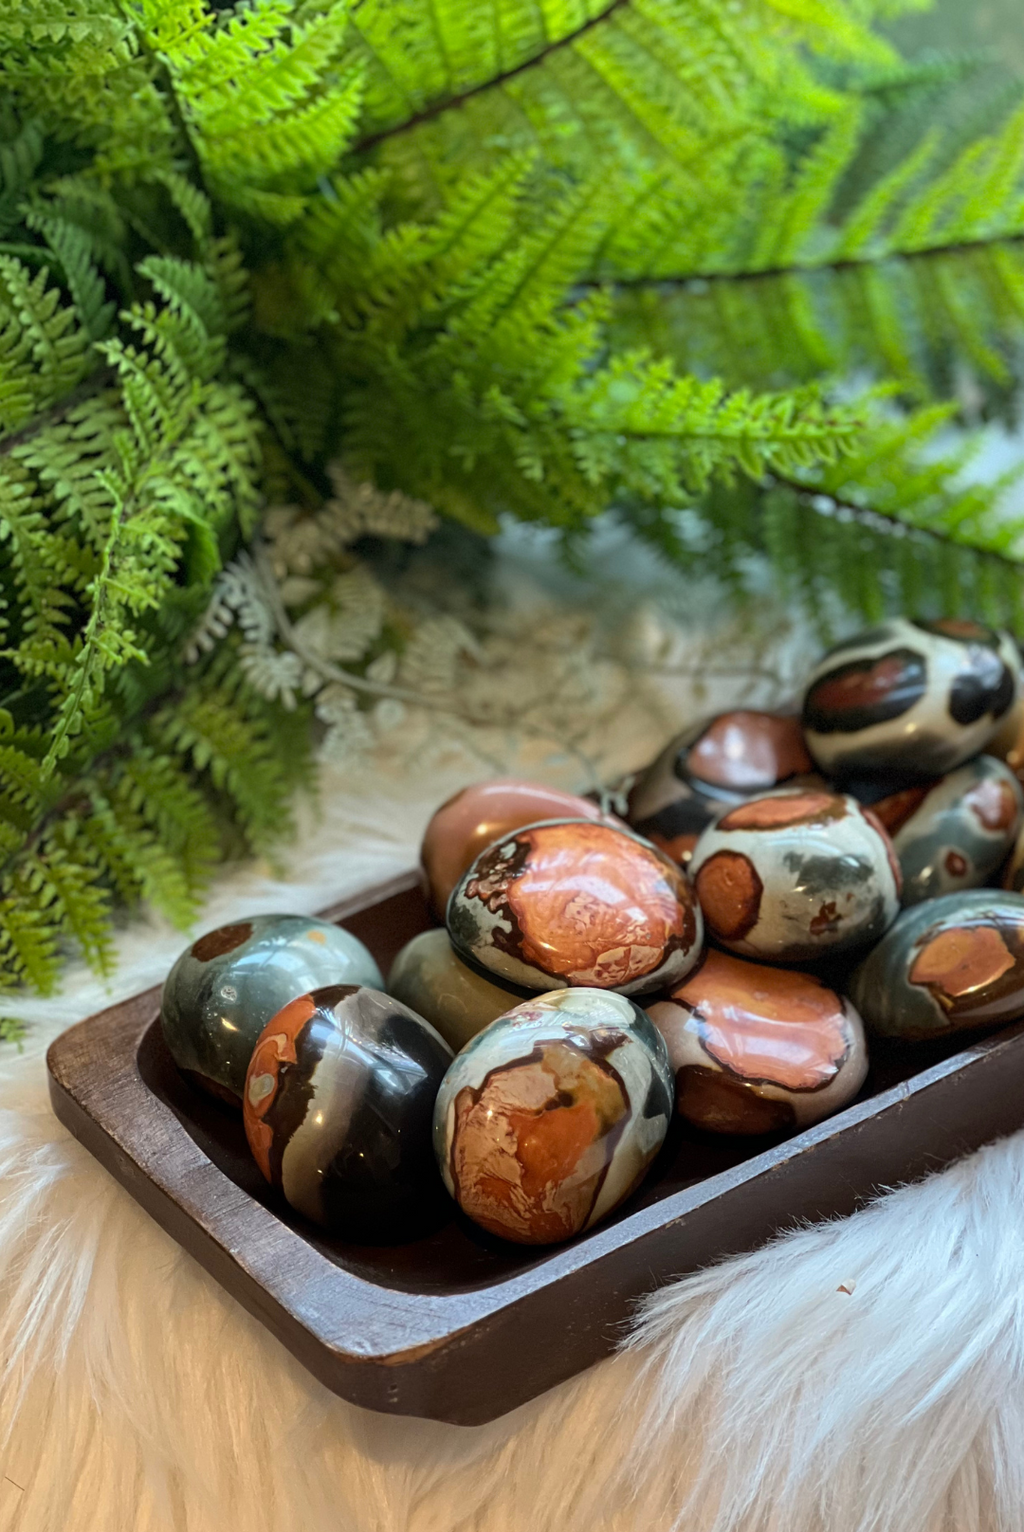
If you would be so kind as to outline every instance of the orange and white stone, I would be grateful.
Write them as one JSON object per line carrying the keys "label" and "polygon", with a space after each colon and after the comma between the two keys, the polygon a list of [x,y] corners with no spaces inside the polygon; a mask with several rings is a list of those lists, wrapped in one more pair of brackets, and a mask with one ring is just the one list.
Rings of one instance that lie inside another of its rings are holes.
{"label": "orange and white stone", "polygon": [[976,889],[923,902],[904,911],[875,949],[858,965],[847,988],[868,1029],[881,1035],[909,1039],[926,1039],[973,1028],[994,1026],[1024,1016],[1024,896],[992,889]]}
{"label": "orange and white stone", "polygon": [[604,1218],[638,1186],[665,1137],[672,1110],[672,1081],[664,1041],[647,1016],[629,998],[603,990],[580,988],[536,996],[507,1012],[470,1041],[448,1070],[437,1096],[434,1121],[435,1151],[446,1186],[465,1214],[490,1233],[521,1244],[551,1244],[574,1237]]}
{"label": "orange and white stone", "polygon": [[453,892],[446,920],[457,956],[477,970],[528,990],[545,991],[560,987],[581,986],[640,993],[666,987],[682,978],[699,956],[703,935],[700,913],[685,874],[663,852],[623,828],[576,819],[546,822],[522,828],[489,847],[472,865]]}
{"label": "orange and white stone", "polygon": [[744,956],[780,963],[803,962],[878,940],[899,910],[900,870],[890,838],[876,817],[850,796],[807,788],[778,791],[724,811],[700,836],[689,869],[709,934],[730,950]]}
{"label": "orange and white stone", "polygon": [[796,1130],[822,1120],[848,1103],[863,1085],[868,1063],[863,1027],[854,1006],[812,975],[750,962],[712,949],[668,999],[650,1004],[646,1011],[664,1038],[675,1077],[677,1109],[683,1118],[707,1132],[745,1134]]}

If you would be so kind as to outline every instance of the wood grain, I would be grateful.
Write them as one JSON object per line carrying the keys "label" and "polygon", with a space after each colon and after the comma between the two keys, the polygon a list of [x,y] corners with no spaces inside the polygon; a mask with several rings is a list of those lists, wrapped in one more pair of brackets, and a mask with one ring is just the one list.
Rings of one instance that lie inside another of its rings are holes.
{"label": "wood grain", "polygon": [[[494,1419],[612,1351],[634,1301],[655,1286],[729,1253],[751,1250],[788,1225],[850,1212],[882,1187],[913,1179],[1024,1123],[1024,1023],[972,1042],[965,1050],[878,1048],[862,1097],[839,1115],[789,1139],[714,1140],[678,1123],[641,1192],[603,1226],[568,1245],[547,1251],[507,1245],[484,1234],[458,1215],[406,1246],[374,1247],[347,1245],[306,1223],[273,1194],[249,1157],[239,1118],[188,1087],[172,1065],[156,1021],[160,990],[153,989],[71,1028],[48,1051],[51,1098],[56,1115],[157,1221],[331,1390],[367,1408],[472,1425]],[[401,944],[433,922],[413,872],[324,912],[364,939],[385,971]]]}

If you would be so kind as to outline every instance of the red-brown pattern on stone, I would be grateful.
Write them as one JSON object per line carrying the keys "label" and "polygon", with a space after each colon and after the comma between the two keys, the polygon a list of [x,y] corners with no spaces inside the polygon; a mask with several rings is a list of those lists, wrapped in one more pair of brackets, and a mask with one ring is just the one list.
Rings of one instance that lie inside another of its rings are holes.
{"label": "red-brown pattern on stone", "polygon": [[252,933],[252,926],[250,921],[223,926],[205,934],[192,945],[191,954],[198,962],[207,962],[214,958],[224,955],[240,946],[249,939]]}
{"label": "red-brown pattern on stone", "polygon": [[904,789],[875,802],[871,807],[874,814],[890,835],[895,835],[919,808],[933,787],[937,786],[941,778],[935,778],[926,783]]}
{"label": "red-brown pattern on stone", "polygon": [[742,853],[724,850],[715,853],[703,863],[696,874],[695,883],[698,899],[708,924],[717,935],[726,940],[740,940],[757,924],[763,890],[762,880],[752,862]]}
{"label": "red-brown pattern on stone", "polygon": [[812,688],[813,706],[818,711],[834,715],[870,709],[885,701],[903,686],[907,667],[898,655],[887,655],[881,657],[875,664],[859,668],[843,667],[844,673],[835,677],[826,676]]}
{"label": "red-brown pattern on stone", "polygon": [[944,859],[945,870],[953,877],[962,877],[967,871],[967,860],[962,854],[950,848]]}
{"label": "red-brown pattern on stone", "polygon": [[909,977],[911,982],[928,988],[942,1006],[948,1011],[966,997],[976,997],[978,992],[994,984],[1015,966],[1016,961],[998,930],[989,925],[975,924],[941,931],[921,948],[910,970]]}
{"label": "red-brown pattern on stone", "polygon": [[994,636],[991,629],[970,619],[940,618],[932,621],[928,626],[928,630],[951,637],[971,641],[990,642]]}
{"label": "red-brown pattern on stone", "polygon": [[1007,830],[1014,822],[1017,816],[1017,804],[1009,784],[1004,781],[989,779],[978,782],[965,796],[964,803],[973,813],[985,830],[995,833]]}
{"label": "red-brown pattern on stone", "polygon": [[[816,1091],[831,1083],[849,1052],[849,1030],[840,997],[812,975],[749,962],[709,949],[699,970],[672,991],[672,999],[689,1008],[704,1051],[726,1070],[746,1081],[772,1083],[794,1091]],[[671,1038],[665,1033],[672,1055]]]}
{"label": "red-brown pattern on stone", "polygon": [[699,837],[696,833],[681,834],[670,838],[662,835],[657,832],[650,832],[647,837],[675,862],[681,866],[685,867],[691,859],[694,848]]}
{"label": "red-brown pattern on stone", "polygon": [[466,1087],[456,1095],[449,1165],[459,1205],[473,1220],[494,1234],[523,1243],[550,1243],[570,1238],[587,1224],[617,1145],[631,1113],[626,1093],[618,1074],[605,1060],[593,1058],[564,1039],[537,1043],[529,1057],[493,1069],[478,1088]]}
{"label": "red-brown pattern on stone", "polygon": [[845,818],[849,811],[842,796],[821,791],[806,792],[759,798],[732,809],[717,822],[717,828],[724,831],[743,830],[770,830],[791,825],[824,823]]}
{"label": "red-brown pattern on stone", "polygon": [[265,1178],[271,1182],[270,1152],[274,1134],[263,1120],[276,1098],[281,1064],[297,1062],[296,1045],[298,1036],[317,1008],[311,995],[303,995],[288,1003],[267,1024],[256,1043],[248,1069],[243,1097],[243,1116],[246,1135],[253,1154]]}
{"label": "red-brown pattern on stone", "polygon": [[836,901],[830,900],[822,903],[817,912],[810,920],[808,928],[811,935],[816,937],[833,931],[841,924],[842,916],[838,911]]}
{"label": "red-brown pattern on stone", "polygon": [[690,775],[712,785],[735,790],[772,786],[791,777],[813,771],[814,767],[806,748],[799,719],[752,710],[736,710],[717,717],[690,749],[686,757],[686,769]]}
{"label": "red-brown pattern on stone", "polygon": [[795,1124],[795,1110],[789,1102],[760,1095],[753,1087],[708,1068],[689,1064],[679,1071],[677,1078],[677,1102],[680,1115],[695,1126],[710,1132],[755,1135],[790,1130]]}

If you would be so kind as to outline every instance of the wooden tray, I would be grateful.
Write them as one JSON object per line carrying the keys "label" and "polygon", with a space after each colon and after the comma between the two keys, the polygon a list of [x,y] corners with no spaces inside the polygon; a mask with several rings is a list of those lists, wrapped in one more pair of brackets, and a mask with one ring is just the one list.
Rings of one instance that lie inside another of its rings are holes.
{"label": "wooden tray", "polygon": [[[158,1222],[330,1389],[367,1408],[472,1425],[494,1419],[614,1350],[634,1301],[656,1286],[724,1255],[752,1249],[789,1224],[849,1213],[879,1188],[915,1178],[1024,1123],[1024,1023],[971,1043],[961,1052],[874,1048],[872,1071],[861,1097],[841,1114],[787,1139],[728,1140],[701,1135],[677,1123],[640,1193],[608,1222],[567,1246],[541,1251],[493,1240],[457,1214],[430,1236],[404,1245],[371,1249],[330,1238],[295,1214],[267,1187],[248,1152],[240,1120],[187,1085],[172,1065],[157,1022],[159,990],[155,988],[70,1028],[49,1049],[50,1093],[56,1115]],[[367,942],[385,973],[400,945],[432,922],[414,871],[325,912]]]}

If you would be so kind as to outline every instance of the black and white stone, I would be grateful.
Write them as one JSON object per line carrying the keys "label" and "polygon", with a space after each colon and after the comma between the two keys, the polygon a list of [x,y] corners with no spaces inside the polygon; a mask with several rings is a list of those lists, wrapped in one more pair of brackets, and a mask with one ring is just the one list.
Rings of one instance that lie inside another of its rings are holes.
{"label": "black and white stone", "polygon": [[983,749],[1017,699],[1021,681],[1020,653],[1010,637],[971,620],[914,621],[898,617],[833,646],[813,670],[805,693],[802,718],[807,745],[818,766],[834,781],[882,774],[923,778],[945,774]]}
{"label": "black and white stone", "polygon": [[291,1206],[310,1220],[352,1241],[385,1242],[414,1236],[435,1204],[440,1188],[432,1150],[432,1118],[437,1091],[454,1054],[447,1044],[423,1018],[379,990],[364,987],[328,986],[293,1000],[265,1027],[254,1050],[246,1081],[243,1111],[249,1145],[266,1179],[281,1190]]}

